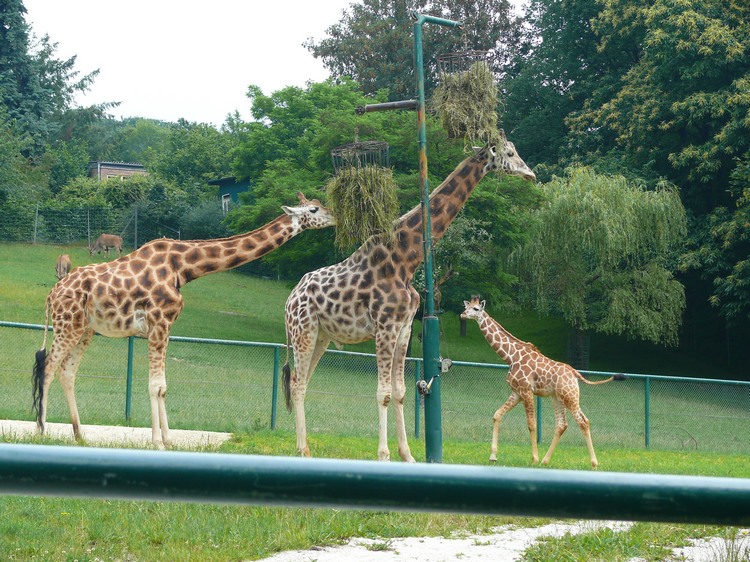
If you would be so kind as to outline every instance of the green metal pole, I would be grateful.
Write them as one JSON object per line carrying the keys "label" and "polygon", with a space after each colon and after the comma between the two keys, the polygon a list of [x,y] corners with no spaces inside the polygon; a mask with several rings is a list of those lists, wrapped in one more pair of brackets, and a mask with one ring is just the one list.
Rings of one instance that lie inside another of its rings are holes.
{"label": "green metal pole", "polygon": [[[414,424],[415,438],[420,438],[420,421],[421,399],[421,394],[415,391],[415,417]],[[414,359],[415,375],[415,388],[420,378],[421,372],[421,363],[418,359]]]}
{"label": "green metal pole", "polygon": [[134,336],[129,336],[128,341],[127,375],[126,380],[126,394],[125,415],[126,421],[130,421],[131,417],[132,388],[133,368],[134,346]]}
{"label": "green metal pole", "polygon": [[536,436],[537,442],[539,445],[542,441],[542,401],[540,396],[536,396],[536,405],[537,427],[537,434]]}
{"label": "green metal pole", "polygon": [[644,402],[645,420],[645,446],[648,450],[650,447],[650,378],[646,377],[644,380],[644,396],[645,404]]}
{"label": "green metal pole", "polygon": [[423,336],[424,380],[430,384],[430,390],[425,396],[425,437],[426,459],[428,463],[442,463],[442,429],[440,379],[439,323],[434,311],[433,260],[429,203],[429,190],[425,112],[424,67],[422,44],[422,27],[426,22],[452,27],[460,27],[461,23],[445,19],[422,15],[414,12],[414,43],[415,67],[417,78],[417,110],[420,186],[423,233],[425,277],[425,310],[423,318]]}
{"label": "green metal pole", "polygon": [[274,348],[273,371],[272,398],[271,423],[271,430],[276,429],[277,413],[278,386],[279,378],[280,350],[278,346]]}

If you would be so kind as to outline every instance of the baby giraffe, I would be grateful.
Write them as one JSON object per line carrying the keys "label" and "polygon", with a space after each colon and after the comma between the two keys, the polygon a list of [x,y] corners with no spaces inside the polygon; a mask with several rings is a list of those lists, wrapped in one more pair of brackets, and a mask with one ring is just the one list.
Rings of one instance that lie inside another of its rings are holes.
{"label": "baby giraffe", "polygon": [[560,438],[567,428],[566,409],[570,411],[584,436],[588,447],[592,467],[597,468],[598,464],[590,433],[590,424],[579,405],[579,392],[578,379],[591,386],[623,379],[621,374],[596,382],[590,382],[571,366],[551,359],[542,354],[534,345],[516,338],[485,312],[485,301],[480,302],[478,297],[472,297],[471,301],[464,301],[465,309],[460,318],[476,320],[483,334],[492,347],[509,366],[509,370],[506,381],[512,390],[511,397],[494,413],[494,421],[490,460],[494,463],[497,459],[498,432],[503,416],[521,401],[524,405],[531,439],[533,464],[538,462],[538,452],[536,438],[536,420],[533,396],[552,396],[556,422],[555,433],[548,451],[542,460],[542,464],[548,464]]}

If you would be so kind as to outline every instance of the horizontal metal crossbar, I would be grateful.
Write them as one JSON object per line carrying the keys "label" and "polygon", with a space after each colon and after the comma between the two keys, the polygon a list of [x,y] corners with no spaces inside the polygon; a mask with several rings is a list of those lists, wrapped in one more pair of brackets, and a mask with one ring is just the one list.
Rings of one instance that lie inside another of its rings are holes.
{"label": "horizontal metal crossbar", "polygon": [[750,526],[750,479],[496,467],[438,464],[407,464],[364,461],[114,449],[36,445],[4,444],[0,446],[0,494],[12,495],[197,502],[441,512],[569,518],[603,519]]}

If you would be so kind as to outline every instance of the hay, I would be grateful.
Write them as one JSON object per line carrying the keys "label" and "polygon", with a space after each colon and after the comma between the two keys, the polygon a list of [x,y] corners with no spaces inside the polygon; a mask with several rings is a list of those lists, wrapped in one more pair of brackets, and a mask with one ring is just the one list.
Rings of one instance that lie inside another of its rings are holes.
{"label": "hay", "polygon": [[442,125],[450,138],[465,138],[473,141],[490,142],[499,140],[497,121],[498,88],[488,64],[484,61],[476,61],[467,70],[453,73],[444,72],[440,73],[440,85],[435,89],[431,102],[431,108],[437,115]]}
{"label": "hay", "polygon": [[396,184],[391,169],[372,165],[345,168],[329,181],[326,188],[328,205],[337,219],[336,234],[336,243],[340,249],[345,250],[364,241],[374,234],[392,233],[394,221],[398,218],[398,204]]}

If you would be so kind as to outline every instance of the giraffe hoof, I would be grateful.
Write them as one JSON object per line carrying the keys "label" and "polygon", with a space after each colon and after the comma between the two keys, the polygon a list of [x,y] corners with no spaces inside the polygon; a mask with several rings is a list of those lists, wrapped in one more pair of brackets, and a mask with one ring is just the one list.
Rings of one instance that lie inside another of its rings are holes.
{"label": "giraffe hoof", "polygon": [[489,459],[489,462],[496,463],[497,461],[497,459],[495,455],[491,455]]}

